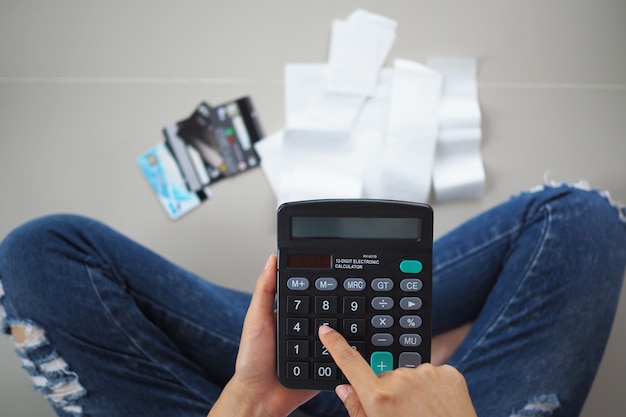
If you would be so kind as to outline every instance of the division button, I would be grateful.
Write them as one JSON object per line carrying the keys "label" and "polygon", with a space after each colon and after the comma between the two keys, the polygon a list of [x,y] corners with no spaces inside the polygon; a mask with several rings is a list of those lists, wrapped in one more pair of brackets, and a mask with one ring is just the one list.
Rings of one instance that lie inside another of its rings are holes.
{"label": "division button", "polygon": [[394,304],[394,300],[390,297],[374,297],[371,302],[372,308],[376,310],[389,310],[393,308]]}

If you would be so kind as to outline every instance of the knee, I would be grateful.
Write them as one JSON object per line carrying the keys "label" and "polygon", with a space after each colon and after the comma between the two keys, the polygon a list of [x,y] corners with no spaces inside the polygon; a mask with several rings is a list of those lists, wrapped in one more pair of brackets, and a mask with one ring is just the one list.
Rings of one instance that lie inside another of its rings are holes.
{"label": "knee", "polygon": [[43,288],[46,284],[42,278],[56,266],[60,265],[59,258],[71,256],[81,228],[86,227],[89,220],[80,216],[70,215],[51,215],[30,221],[18,227],[6,236],[0,244],[0,302],[11,298],[14,302],[18,299],[27,299],[26,294],[41,294],[42,300],[47,292]]}
{"label": "knee", "polygon": [[619,242],[623,248],[626,243],[626,209],[624,205],[612,200],[608,192],[592,189],[585,185],[563,185],[556,187],[545,186],[531,205],[530,213],[546,210],[551,215],[551,220],[563,227],[563,239],[579,238],[584,241],[599,240],[609,241],[614,246]]}
{"label": "knee", "polygon": [[76,233],[85,228],[89,220],[81,216],[65,214],[58,214],[37,218],[21,225],[8,234],[0,244],[0,277],[9,271],[17,264],[23,264],[25,260],[34,258],[41,259],[45,253],[57,250],[64,243],[70,243],[75,240]]}

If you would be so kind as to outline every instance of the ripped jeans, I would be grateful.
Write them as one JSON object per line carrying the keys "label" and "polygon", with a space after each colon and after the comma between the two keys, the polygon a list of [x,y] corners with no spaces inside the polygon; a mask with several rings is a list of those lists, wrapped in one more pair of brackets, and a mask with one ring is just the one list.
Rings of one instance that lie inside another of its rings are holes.
{"label": "ripped jeans", "polygon": [[[12,328],[21,327],[27,332],[16,349],[35,386],[47,397],[59,416],[205,416],[233,373],[240,332],[251,295],[211,284],[93,220],[71,215],[54,215],[35,220],[15,229],[0,245],[0,311],[3,331],[10,334]],[[479,417],[517,415],[578,416],[596,373],[613,322],[626,265],[626,212],[602,193],[566,185],[551,185],[521,194],[471,220],[434,242],[433,334],[437,334],[472,321],[471,331],[448,361],[464,374]],[[301,408],[313,416],[347,416],[344,407],[332,392],[323,392]]]}

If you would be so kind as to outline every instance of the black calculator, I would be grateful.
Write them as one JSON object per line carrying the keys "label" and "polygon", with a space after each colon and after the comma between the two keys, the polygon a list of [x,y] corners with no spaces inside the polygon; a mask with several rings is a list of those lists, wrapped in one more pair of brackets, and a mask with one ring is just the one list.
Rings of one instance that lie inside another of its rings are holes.
{"label": "black calculator", "polygon": [[339,384],[348,382],[317,336],[318,327],[325,324],[339,331],[354,349],[360,352],[376,374],[402,367],[413,368],[430,361],[431,329],[433,211],[427,204],[382,200],[348,199],[344,200],[316,200],[286,203],[279,207],[277,216],[278,238],[277,309],[277,374],[281,383],[287,387],[300,389],[333,390]]}

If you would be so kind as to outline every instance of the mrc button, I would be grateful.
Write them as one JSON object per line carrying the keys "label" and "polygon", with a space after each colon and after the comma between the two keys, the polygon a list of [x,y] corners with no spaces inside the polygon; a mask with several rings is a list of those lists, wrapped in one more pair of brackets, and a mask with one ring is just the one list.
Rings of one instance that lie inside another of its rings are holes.
{"label": "mrc button", "polygon": [[423,267],[422,263],[418,260],[405,259],[400,262],[400,266],[399,267],[401,271],[401,272],[405,273],[416,274],[420,273],[422,271]]}

